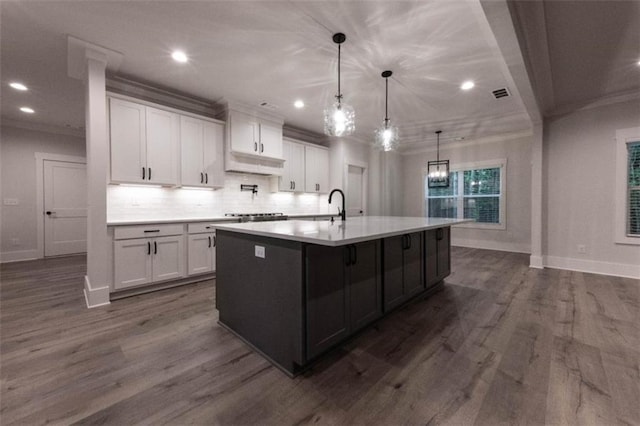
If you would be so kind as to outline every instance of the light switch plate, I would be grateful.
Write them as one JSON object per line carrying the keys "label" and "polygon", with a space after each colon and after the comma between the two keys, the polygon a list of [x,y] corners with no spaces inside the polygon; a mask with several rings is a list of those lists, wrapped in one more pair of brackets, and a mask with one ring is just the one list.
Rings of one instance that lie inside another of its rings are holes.
{"label": "light switch plate", "polygon": [[255,256],[261,258],[265,258],[265,247],[256,245],[255,248]]}

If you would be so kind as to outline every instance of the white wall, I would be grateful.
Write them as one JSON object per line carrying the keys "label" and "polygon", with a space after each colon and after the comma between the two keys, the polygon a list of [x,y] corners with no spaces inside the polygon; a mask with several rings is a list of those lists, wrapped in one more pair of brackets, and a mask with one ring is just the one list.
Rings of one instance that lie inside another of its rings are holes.
{"label": "white wall", "polygon": [[[502,138],[498,140],[461,143],[441,146],[440,159],[449,159],[453,168],[456,164],[503,159],[507,159],[506,188],[506,230],[461,228],[452,228],[452,244],[457,245],[520,252],[529,252],[531,241],[530,229],[531,217],[531,197],[530,193],[531,183],[531,137]],[[415,153],[404,155],[403,163],[404,201],[403,216],[424,216],[424,184],[423,175],[428,161],[436,158],[435,150],[423,153]]]}
{"label": "white wall", "polygon": [[[245,213],[268,212],[280,212],[288,214],[299,213],[327,213],[329,208],[326,194],[297,194],[281,192],[270,193],[270,177],[237,173],[225,173],[225,187],[218,190],[206,190],[159,188],[136,186],[109,185],[107,189],[107,214],[108,220],[130,219],[135,220],[173,218],[171,217],[196,218],[219,216],[233,212]],[[258,194],[240,190],[240,184],[258,184]]]}
{"label": "white wall", "polygon": [[[369,211],[370,207],[371,193],[374,189],[370,183],[371,173],[369,161],[370,153],[370,145],[349,137],[345,138],[335,138],[330,141],[330,165],[329,170],[330,176],[330,184],[331,188],[339,188],[346,192],[347,164],[357,165],[366,168],[366,172],[368,176],[366,184],[367,188],[366,199],[366,209],[365,214],[370,215]],[[334,198],[330,212],[336,212],[340,202],[339,197],[337,203]]]}
{"label": "white wall", "polygon": [[[546,231],[543,237],[543,251],[546,255],[545,263],[550,266],[620,275],[640,277],[640,246],[614,244],[614,202],[616,129],[640,127],[640,104],[634,100],[627,102],[593,108],[545,120],[544,155],[544,190]],[[586,254],[577,253],[577,245],[586,245]]]}
{"label": "white wall", "polygon": [[[41,212],[36,212],[36,165],[35,152],[85,157],[85,138],[5,126],[0,127],[1,199],[10,198],[19,199],[19,204],[15,206],[1,206],[1,223],[0,248],[2,260],[18,260],[36,257],[37,241],[37,221],[42,219]],[[13,244],[12,239],[18,239],[18,244]]]}

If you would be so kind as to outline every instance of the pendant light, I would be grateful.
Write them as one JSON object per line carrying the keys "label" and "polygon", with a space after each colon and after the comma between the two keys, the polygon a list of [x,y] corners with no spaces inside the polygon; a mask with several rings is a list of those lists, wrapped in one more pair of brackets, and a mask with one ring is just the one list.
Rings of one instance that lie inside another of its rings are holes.
{"label": "pendant light", "polygon": [[428,161],[428,188],[445,188],[449,186],[449,160],[439,160],[439,140],[441,132],[443,131],[439,130],[435,132],[437,136],[437,161]]}
{"label": "pendant light", "polygon": [[381,76],[385,79],[385,117],[382,126],[375,131],[375,139],[374,146],[381,151],[389,151],[396,150],[398,145],[398,131],[397,127],[392,126],[389,118],[388,117],[388,78],[392,75],[392,71],[388,70],[382,72]]}
{"label": "pendant light", "polygon": [[333,40],[338,46],[338,93],[335,97],[336,101],[324,109],[324,133],[330,136],[347,136],[352,134],[355,129],[355,114],[352,107],[342,102],[342,97],[340,82],[340,71],[341,49],[341,44],[347,39],[344,33],[337,33],[333,35]]}

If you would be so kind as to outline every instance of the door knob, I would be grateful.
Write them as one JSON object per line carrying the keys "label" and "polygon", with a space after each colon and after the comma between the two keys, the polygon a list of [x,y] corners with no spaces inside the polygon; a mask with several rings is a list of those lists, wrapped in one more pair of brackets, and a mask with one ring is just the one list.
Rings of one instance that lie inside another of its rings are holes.
{"label": "door knob", "polygon": [[47,216],[48,215],[52,215],[53,212],[51,211],[46,211]]}

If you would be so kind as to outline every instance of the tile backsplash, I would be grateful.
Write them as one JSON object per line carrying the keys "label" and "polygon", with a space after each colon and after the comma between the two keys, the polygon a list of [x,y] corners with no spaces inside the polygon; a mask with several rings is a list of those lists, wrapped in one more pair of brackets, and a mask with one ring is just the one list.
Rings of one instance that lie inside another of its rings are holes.
{"label": "tile backsplash", "polygon": [[[232,173],[225,173],[225,188],[216,190],[207,190],[116,185],[108,185],[107,194],[107,220],[148,220],[171,218],[196,218],[222,216],[226,213],[281,212],[286,214],[303,213],[329,213],[328,194],[297,194],[280,192],[270,193],[270,178],[266,176]],[[240,191],[240,184],[258,185],[258,194],[253,194],[249,191]]]}

